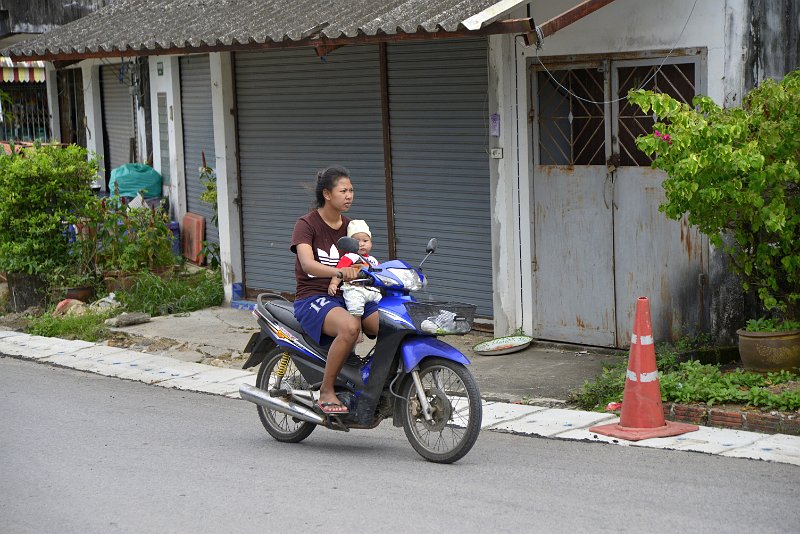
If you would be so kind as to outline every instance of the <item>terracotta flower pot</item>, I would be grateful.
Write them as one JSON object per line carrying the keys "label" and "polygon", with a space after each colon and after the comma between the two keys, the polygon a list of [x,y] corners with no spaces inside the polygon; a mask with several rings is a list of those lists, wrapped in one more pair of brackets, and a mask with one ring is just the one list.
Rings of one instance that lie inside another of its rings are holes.
{"label": "terracotta flower pot", "polygon": [[136,276],[133,274],[121,271],[109,271],[104,273],[103,279],[106,291],[110,292],[123,291],[129,289],[133,286],[136,280]]}
{"label": "terracotta flower pot", "polygon": [[741,329],[736,332],[739,336],[739,350],[741,361],[746,369],[765,371],[792,370],[800,367],[800,330],[793,330],[777,332],[749,332]]}
{"label": "terracotta flower pot", "polygon": [[85,303],[90,303],[94,300],[95,294],[95,286],[85,286],[81,287],[65,288],[64,299],[72,299],[79,300]]}
{"label": "terracotta flower pot", "polygon": [[174,269],[174,265],[168,265],[164,266],[153,267],[150,271],[151,273],[162,278],[167,278],[173,273]]}

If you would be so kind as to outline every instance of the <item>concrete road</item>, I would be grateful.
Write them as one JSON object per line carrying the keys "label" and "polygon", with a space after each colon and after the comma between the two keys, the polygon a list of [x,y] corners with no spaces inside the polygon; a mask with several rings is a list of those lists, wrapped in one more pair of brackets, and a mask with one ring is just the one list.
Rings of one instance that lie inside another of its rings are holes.
{"label": "concrete road", "polygon": [[797,503],[800,469],[790,465],[672,451],[534,438],[483,432],[475,448],[456,465],[444,466],[426,463],[409,446],[402,431],[385,423],[375,430],[338,433],[320,428],[301,444],[285,445],[271,440],[261,427],[252,404],[226,398],[172,390],[8,358],[0,358],[0,532],[277,532],[366,532],[379,528],[386,532],[529,532],[533,531],[650,532],[794,532],[800,519]]}

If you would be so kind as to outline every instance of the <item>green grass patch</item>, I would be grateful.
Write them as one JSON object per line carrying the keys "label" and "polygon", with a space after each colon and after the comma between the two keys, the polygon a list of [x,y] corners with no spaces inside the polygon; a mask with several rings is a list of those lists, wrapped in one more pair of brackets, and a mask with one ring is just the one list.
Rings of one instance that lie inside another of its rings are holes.
{"label": "green grass patch", "polygon": [[90,313],[80,316],[63,316],[53,317],[50,313],[32,319],[27,331],[29,334],[50,337],[56,337],[71,340],[78,339],[93,342],[100,341],[108,336],[109,330],[104,324],[105,320],[119,313],[118,311],[105,311],[98,313]]}
{"label": "green grass patch", "polygon": [[[695,361],[688,361],[680,364],[677,370],[660,376],[662,399],[682,403],[704,403],[710,406],[715,404],[732,403],[785,411],[800,410],[800,375],[787,371],[763,374],[740,369],[724,372],[717,365],[705,365]],[[785,390],[778,386],[797,383]]]}
{"label": "green grass patch", "polygon": [[191,274],[176,273],[163,278],[149,273],[145,273],[139,276],[133,287],[125,291],[120,292],[115,296],[123,305],[126,311],[148,313],[154,316],[189,312],[222,304],[224,299],[224,290],[220,271],[215,270],[206,270]]}
{"label": "green grass patch", "polygon": [[[702,403],[709,406],[728,403],[785,411],[800,410],[800,374],[787,371],[772,373],[760,373],[738,369],[726,371],[716,364],[705,364],[695,361],[678,362],[673,346],[663,346],[656,350],[662,400],[670,402],[691,403]],[[571,394],[570,400],[583,409],[603,411],[608,403],[622,401],[627,365],[626,361],[615,365],[605,367],[600,375],[593,380],[584,382],[582,386]]]}

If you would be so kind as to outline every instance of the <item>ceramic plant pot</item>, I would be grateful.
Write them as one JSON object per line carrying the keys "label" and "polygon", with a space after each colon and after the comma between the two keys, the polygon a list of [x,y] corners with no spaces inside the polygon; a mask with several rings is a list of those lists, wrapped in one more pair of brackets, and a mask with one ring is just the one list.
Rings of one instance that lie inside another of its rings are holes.
{"label": "ceramic plant pot", "polygon": [[739,352],[742,363],[746,369],[764,371],[794,370],[794,368],[800,368],[800,329],[778,332],[748,332],[742,329],[737,331],[739,338]]}

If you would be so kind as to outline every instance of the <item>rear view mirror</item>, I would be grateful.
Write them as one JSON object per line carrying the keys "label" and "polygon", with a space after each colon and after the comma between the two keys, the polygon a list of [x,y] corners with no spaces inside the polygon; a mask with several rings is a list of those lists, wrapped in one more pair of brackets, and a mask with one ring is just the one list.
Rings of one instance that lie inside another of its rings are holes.
{"label": "rear view mirror", "polygon": [[337,241],[337,245],[338,250],[342,253],[358,253],[359,247],[359,242],[355,239],[351,237],[343,236]]}
{"label": "rear view mirror", "polygon": [[426,253],[430,254],[431,253],[435,252],[436,249],[438,245],[438,242],[436,238],[431,238],[427,245],[426,249]]}
{"label": "rear view mirror", "polygon": [[426,255],[420,263],[419,267],[420,269],[430,255],[434,252],[438,244],[437,238],[431,238],[428,243],[426,249]]}

